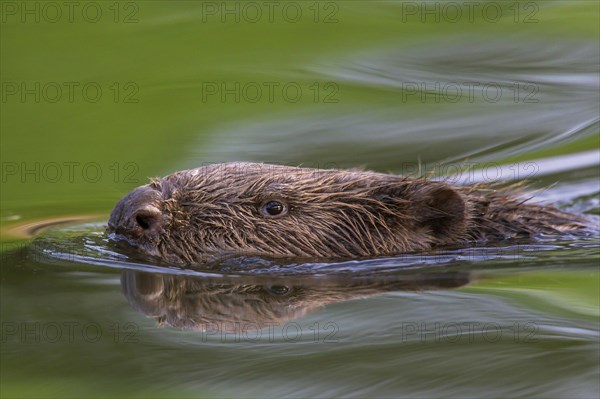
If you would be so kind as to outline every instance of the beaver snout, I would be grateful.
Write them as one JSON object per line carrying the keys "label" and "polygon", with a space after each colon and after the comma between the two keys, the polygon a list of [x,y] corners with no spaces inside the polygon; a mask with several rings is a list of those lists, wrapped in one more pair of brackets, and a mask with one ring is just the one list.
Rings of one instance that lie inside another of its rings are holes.
{"label": "beaver snout", "polygon": [[117,239],[123,238],[135,244],[142,244],[144,240],[152,241],[156,238],[157,234],[161,227],[162,223],[162,214],[159,207],[159,202],[161,198],[161,193],[157,190],[149,186],[143,186],[136,189],[121,199],[117,204],[111,213],[108,223],[108,233],[116,233]]}

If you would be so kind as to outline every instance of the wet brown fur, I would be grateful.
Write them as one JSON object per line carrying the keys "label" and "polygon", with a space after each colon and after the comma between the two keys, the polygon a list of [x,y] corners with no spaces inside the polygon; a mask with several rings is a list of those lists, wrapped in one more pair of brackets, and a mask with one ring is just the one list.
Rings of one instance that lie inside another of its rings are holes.
{"label": "wet brown fur", "polygon": [[[482,240],[501,240],[538,234],[556,234],[584,228],[584,222],[581,218],[558,210],[554,207],[532,204],[522,197],[522,189],[517,185],[502,188],[488,184],[456,186],[420,178],[413,178],[356,170],[325,170],[252,163],[212,164],[198,169],[177,172],[135,190],[119,202],[111,215],[108,230],[150,254],[168,262],[191,264],[229,256],[255,256],[329,258],[353,258],[379,256],[426,250],[438,245],[453,245]],[[266,217],[260,211],[260,206],[270,199],[286,203],[289,209],[288,214],[278,217]],[[141,213],[149,222],[149,228],[142,229],[131,220]]]}

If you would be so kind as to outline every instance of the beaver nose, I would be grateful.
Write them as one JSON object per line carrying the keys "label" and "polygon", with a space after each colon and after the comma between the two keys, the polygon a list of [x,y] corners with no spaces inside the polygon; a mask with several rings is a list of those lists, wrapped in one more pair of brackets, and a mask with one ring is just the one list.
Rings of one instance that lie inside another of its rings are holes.
{"label": "beaver nose", "polygon": [[157,231],[162,219],[161,211],[158,206],[160,204],[161,194],[158,190],[148,186],[143,186],[134,190],[121,199],[116,205],[111,214],[108,223],[109,230],[120,234],[124,234],[130,236],[137,236],[141,233],[153,232]]}

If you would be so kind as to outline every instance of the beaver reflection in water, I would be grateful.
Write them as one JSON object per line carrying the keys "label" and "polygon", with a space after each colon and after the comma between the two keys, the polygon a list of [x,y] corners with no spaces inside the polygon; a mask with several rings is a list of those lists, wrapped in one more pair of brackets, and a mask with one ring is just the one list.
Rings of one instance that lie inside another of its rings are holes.
{"label": "beaver reflection in water", "polygon": [[560,211],[553,207],[527,203],[520,195],[509,188],[495,189],[489,185],[453,186],[446,183],[365,171],[313,169],[254,163],[226,163],[177,172],[134,190],[119,201],[111,213],[107,229],[113,239],[125,240],[145,253],[167,262],[191,265],[230,256],[296,257],[317,258],[351,258],[379,256],[426,250],[436,246],[464,244],[474,241],[507,239],[528,236],[539,233],[556,234],[584,228],[584,221],[577,216]]}
{"label": "beaver reflection in water", "polygon": [[246,276],[233,279],[199,278],[199,277],[124,271],[121,278],[122,289],[127,299],[136,310],[157,320],[160,325],[169,325],[176,328],[200,331],[243,328],[261,329],[268,325],[284,323],[304,316],[329,304],[337,302],[370,297],[396,291],[415,291],[458,288],[470,282],[471,275],[467,272],[424,273],[374,279],[318,280],[302,280],[296,277],[286,280],[278,279],[267,282]]}

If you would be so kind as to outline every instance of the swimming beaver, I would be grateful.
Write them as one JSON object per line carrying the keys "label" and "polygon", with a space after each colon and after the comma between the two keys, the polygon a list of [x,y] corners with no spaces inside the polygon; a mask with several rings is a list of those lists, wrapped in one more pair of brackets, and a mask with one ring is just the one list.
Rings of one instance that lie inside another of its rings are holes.
{"label": "swimming beaver", "polygon": [[167,262],[190,265],[230,256],[337,258],[369,257],[427,250],[434,246],[466,243],[470,241],[497,240],[526,236],[538,233],[553,234],[584,228],[584,220],[551,207],[528,203],[511,188],[496,189],[489,185],[454,186],[421,178],[411,178],[367,171],[314,169],[255,163],[225,163],[177,172],[134,190],[119,201],[111,213],[107,230],[117,240],[124,239],[144,252]]}

